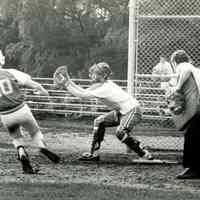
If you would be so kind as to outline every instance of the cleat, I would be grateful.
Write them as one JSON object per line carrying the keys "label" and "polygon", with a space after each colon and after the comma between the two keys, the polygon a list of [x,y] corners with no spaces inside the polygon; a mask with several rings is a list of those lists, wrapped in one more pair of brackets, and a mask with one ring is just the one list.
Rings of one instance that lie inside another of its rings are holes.
{"label": "cleat", "polygon": [[79,158],[77,159],[80,161],[91,161],[95,162],[96,161],[100,161],[100,156],[99,155],[95,155],[95,157],[93,154],[89,153],[85,152],[87,153],[83,153],[83,155]]}
{"label": "cleat", "polygon": [[[21,163],[22,165],[22,169],[24,174],[35,174],[35,173],[30,163],[29,157],[27,152],[25,150],[23,146],[19,146],[17,149],[18,155],[18,159]],[[23,155],[20,155],[21,154]]]}
{"label": "cleat", "polygon": [[143,150],[145,154],[141,157],[141,159],[148,160],[154,160],[154,158],[150,152],[148,150],[144,149]]}
{"label": "cleat", "polygon": [[40,151],[43,155],[44,155],[50,160],[55,163],[59,163],[60,161],[60,157],[56,154],[53,152],[52,152],[45,148],[41,148]]}
{"label": "cleat", "polygon": [[19,159],[22,165],[23,173],[26,174],[35,174],[35,172],[32,167],[29,160],[28,156],[24,155],[22,155],[20,159],[19,157]]}

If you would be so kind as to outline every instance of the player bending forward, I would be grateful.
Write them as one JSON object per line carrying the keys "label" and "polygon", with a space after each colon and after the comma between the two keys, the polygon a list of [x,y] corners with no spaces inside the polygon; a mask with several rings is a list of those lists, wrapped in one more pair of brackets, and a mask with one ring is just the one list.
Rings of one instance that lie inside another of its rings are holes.
{"label": "player bending forward", "polygon": [[104,137],[106,127],[113,127],[118,126],[116,131],[116,135],[119,140],[127,145],[131,149],[136,152],[139,156],[145,159],[153,159],[152,155],[145,149],[141,148],[140,142],[131,136],[130,133],[133,128],[141,119],[141,113],[139,104],[137,100],[130,96],[116,84],[112,81],[108,79],[111,74],[111,69],[107,63],[101,62],[90,67],[89,72],[89,76],[92,82],[91,88],[84,89],[74,83],[69,77],[66,66],[62,66],[58,68],[54,74],[54,79],[56,84],[61,86],[65,85],[66,89],[75,96],[82,98],[88,98],[86,99],[96,98],[100,100],[113,110],[98,117],[94,121],[93,134],[93,139],[90,152],[86,152],[78,159],[84,161],[97,161],[100,159],[99,152],[100,147]]}
{"label": "player bending forward", "polygon": [[1,120],[3,124],[7,129],[9,133],[13,140],[13,143],[18,153],[18,159],[22,165],[23,172],[27,174],[33,174],[36,172],[31,166],[28,154],[25,149],[23,141],[23,136],[21,131],[21,127],[25,128],[28,132],[36,144],[39,148],[40,152],[49,158],[53,163],[59,163],[60,157],[54,153],[48,150],[44,142],[44,138],[36,121],[29,107],[24,101],[24,96],[19,87],[23,86],[35,89],[39,94],[44,95],[48,95],[48,92],[38,83],[32,80],[29,75],[20,71],[13,69],[1,69],[5,62],[5,57],[0,50],[0,110]]}

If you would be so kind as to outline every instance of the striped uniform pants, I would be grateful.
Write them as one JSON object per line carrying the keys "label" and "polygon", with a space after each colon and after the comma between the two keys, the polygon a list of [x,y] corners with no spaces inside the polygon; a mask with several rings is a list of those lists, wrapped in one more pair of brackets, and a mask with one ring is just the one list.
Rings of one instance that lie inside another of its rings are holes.
{"label": "striped uniform pants", "polygon": [[93,138],[92,150],[90,151],[98,150],[100,147],[100,145],[104,138],[105,131],[107,127],[117,127],[116,131],[116,135],[119,140],[123,142],[128,137],[130,137],[130,135],[129,135],[131,131],[134,127],[137,124],[141,121],[142,117],[141,111],[139,107],[135,107],[130,111],[124,115],[123,115],[118,111],[114,110],[107,113],[98,117],[94,120],[93,135],[94,135]]}

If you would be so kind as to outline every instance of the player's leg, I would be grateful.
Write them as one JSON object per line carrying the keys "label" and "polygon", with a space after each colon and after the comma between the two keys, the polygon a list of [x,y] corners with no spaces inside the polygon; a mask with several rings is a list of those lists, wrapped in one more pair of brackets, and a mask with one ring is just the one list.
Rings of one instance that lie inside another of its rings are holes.
{"label": "player's leg", "polygon": [[25,105],[22,112],[20,113],[24,116],[26,116],[27,117],[23,119],[22,122],[21,121],[23,127],[27,130],[31,137],[32,137],[33,141],[39,149],[40,152],[51,160],[52,162],[57,163],[60,161],[60,157],[55,153],[51,151],[47,148],[47,146],[44,141],[44,137],[37,122],[34,117],[30,109],[27,105]]}
{"label": "player's leg", "polygon": [[98,117],[94,120],[93,131],[93,138],[91,146],[91,149],[89,153],[85,153],[79,160],[88,161],[95,161],[99,160],[99,150],[102,142],[104,138],[106,127],[111,127],[119,125],[119,117],[118,112],[114,111],[112,111],[108,113],[100,116]]}
{"label": "player's leg", "polygon": [[122,115],[121,118],[120,124],[117,129],[116,134],[117,138],[122,142],[126,144],[129,148],[136,152],[139,156],[144,158],[147,159],[153,159],[152,155],[146,149],[142,148],[139,141],[130,135],[130,133],[134,126],[140,122],[141,118],[141,112],[139,108],[135,108],[125,115]]}
{"label": "player's leg", "polygon": [[35,173],[30,163],[29,157],[28,154],[25,149],[24,144],[23,137],[20,128],[19,122],[17,117],[15,113],[10,113],[12,114],[2,115],[1,117],[3,125],[6,127],[10,135],[13,140],[13,144],[16,149],[17,149],[18,159],[21,163],[23,172],[26,174],[33,174]]}

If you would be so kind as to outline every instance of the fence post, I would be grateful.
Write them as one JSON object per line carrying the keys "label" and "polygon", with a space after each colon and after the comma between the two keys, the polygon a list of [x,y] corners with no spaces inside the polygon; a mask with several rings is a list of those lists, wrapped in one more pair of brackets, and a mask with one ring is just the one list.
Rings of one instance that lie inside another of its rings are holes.
{"label": "fence post", "polygon": [[[136,34],[137,32],[136,27],[137,29],[136,20],[136,6],[137,0],[129,0],[129,26],[128,45],[128,63],[127,86],[128,93],[133,96],[135,96],[135,84],[136,62]],[[126,147],[126,153],[130,153],[131,151],[132,150],[128,147]]]}
{"label": "fence post", "polygon": [[129,28],[128,45],[128,70],[127,79],[128,77],[127,85],[128,93],[131,95],[135,96],[134,89],[135,91],[135,82],[134,77],[135,79],[136,61],[136,24],[136,12],[136,1],[138,0],[129,0]]}

